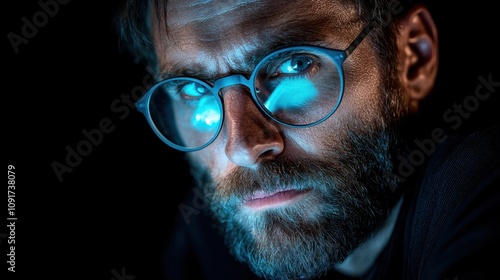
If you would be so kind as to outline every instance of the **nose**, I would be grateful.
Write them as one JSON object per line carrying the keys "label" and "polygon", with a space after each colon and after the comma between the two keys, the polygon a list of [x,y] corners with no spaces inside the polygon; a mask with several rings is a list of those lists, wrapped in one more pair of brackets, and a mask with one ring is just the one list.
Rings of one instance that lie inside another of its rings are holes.
{"label": "nose", "polygon": [[237,165],[252,168],[257,166],[261,161],[272,160],[284,150],[284,142],[279,129],[279,124],[273,121],[263,114],[257,107],[250,96],[248,88],[241,86],[225,87],[222,92],[224,103],[225,118],[224,129],[226,142],[225,147],[225,153],[230,160]]}

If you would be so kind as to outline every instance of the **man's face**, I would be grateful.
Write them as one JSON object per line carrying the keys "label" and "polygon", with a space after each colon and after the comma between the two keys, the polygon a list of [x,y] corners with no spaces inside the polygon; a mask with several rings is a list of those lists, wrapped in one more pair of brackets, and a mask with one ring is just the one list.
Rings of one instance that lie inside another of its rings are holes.
{"label": "man's face", "polygon": [[[205,192],[215,218],[220,225],[232,253],[240,260],[248,263],[255,273],[276,279],[299,276],[312,277],[328,270],[341,262],[375,230],[383,223],[394,202],[392,189],[397,183],[397,177],[392,172],[396,134],[392,125],[398,121],[388,113],[391,108],[405,108],[400,89],[389,80],[393,73],[383,73],[378,65],[375,51],[365,39],[343,64],[345,79],[344,96],[338,110],[324,122],[310,128],[293,128],[278,124],[262,113],[252,99],[248,89],[242,86],[225,87],[221,92],[224,106],[224,125],[218,138],[207,148],[187,155],[193,167],[193,174]],[[163,25],[165,18],[153,20],[154,39],[159,62],[160,75],[190,75],[210,82],[218,78],[235,73],[249,75],[261,57],[282,47],[309,44],[344,50],[363,28],[355,7],[332,1],[188,1],[169,1],[166,14],[159,13],[159,17],[166,16],[167,30]]]}

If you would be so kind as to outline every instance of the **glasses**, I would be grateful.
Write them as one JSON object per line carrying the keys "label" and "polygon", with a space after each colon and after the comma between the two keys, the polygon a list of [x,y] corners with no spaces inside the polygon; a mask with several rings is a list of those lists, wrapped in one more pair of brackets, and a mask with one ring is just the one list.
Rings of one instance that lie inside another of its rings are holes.
{"label": "glasses", "polygon": [[342,99],[344,88],[344,75],[342,65],[346,59],[369,33],[374,25],[368,24],[346,50],[340,50],[308,45],[287,47],[268,54],[255,67],[249,78],[239,74],[222,77],[211,83],[191,77],[177,77],[164,80],[151,87],[141,99],[136,102],[136,108],[144,114],[149,124],[160,139],[168,145],[180,151],[189,152],[200,150],[211,144],[218,136],[222,128],[224,120],[223,98],[221,90],[227,87],[242,85],[249,89],[254,102],[261,111],[270,118],[280,124],[293,127],[311,127],[328,119],[337,109]]}

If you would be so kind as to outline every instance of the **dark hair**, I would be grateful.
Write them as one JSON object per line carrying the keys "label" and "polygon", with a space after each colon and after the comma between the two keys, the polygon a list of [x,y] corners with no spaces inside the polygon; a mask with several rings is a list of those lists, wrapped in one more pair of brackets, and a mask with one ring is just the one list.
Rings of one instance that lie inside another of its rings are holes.
{"label": "dark hair", "polygon": [[143,63],[150,64],[155,61],[154,48],[151,38],[151,34],[149,25],[150,19],[150,1],[123,0],[120,5],[116,14],[114,23],[115,25],[119,41],[118,42],[120,51],[128,51],[135,59],[135,63]]}

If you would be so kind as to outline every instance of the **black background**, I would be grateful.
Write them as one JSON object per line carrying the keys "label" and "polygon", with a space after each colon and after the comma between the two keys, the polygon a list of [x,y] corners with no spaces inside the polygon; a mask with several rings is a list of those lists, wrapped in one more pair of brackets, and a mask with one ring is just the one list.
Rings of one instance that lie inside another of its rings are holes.
{"label": "black background", "polygon": [[[161,279],[160,256],[173,215],[177,213],[180,196],[187,192],[185,172],[180,156],[165,145],[155,136],[142,115],[132,108],[128,114],[123,111],[117,112],[110,107],[117,101],[120,108],[126,107],[121,96],[133,97],[143,84],[147,73],[126,54],[118,52],[116,38],[112,23],[117,1],[73,1],[59,7],[59,11],[25,44],[21,44],[16,55],[6,35],[10,32],[22,35],[23,17],[30,19],[41,9],[36,1],[26,1],[4,9],[4,47],[3,91],[4,125],[3,129],[5,165],[11,164],[16,167],[16,273],[17,279],[118,279],[111,271],[122,275],[122,269],[136,279]],[[71,173],[64,173],[60,183],[52,166],[55,161],[66,165],[67,146],[76,150],[80,142],[89,140],[82,132],[96,130],[103,119],[110,119],[115,130],[104,135],[102,139],[73,169]],[[6,239],[1,239],[1,273],[7,271],[6,254]],[[4,214],[7,210],[7,198],[5,194],[2,203]],[[3,225],[1,233],[8,232]]]}
{"label": "black background", "polygon": [[[73,0],[59,7],[59,11],[37,30],[28,43],[20,45],[17,54],[8,38],[9,33],[22,34],[23,16],[33,23],[33,15],[42,10],[37,1],[10,1],[2,7],[3,29],[2,89],[4,168],[14,164],[16,173],[16,273],[7,273],[9,279],[116,279],[113,270],[140,279],[161,279],[161,252],[168,236],[168,231],[182,196],[188,191],[189,180],[185,165],[179,153],[172,151],[155,136],[141,115],[132,108],[128,114],[114,112],[110,105],[122,99],[121,95],[130,96],[135,88],[142,85],[147,73],[126,54],[118,52],[115,33],[111,24],[118,1],[83,1]],[[500,80],[498,73],[498,26],[494,7],[479,1],[469,2],[464,6],[440,2],[430,5],[439,29],[440,59],[438,93],[427,102],[426,106],[442,113],[454,102],[461,103],[464,97],[474,94],[478,76],[493,75],[493,80]],[[115,129],[105,134],[99,144],[92,146],[92,151],[58,181],[52,166],[55,161],[66,165],[67,146],[74,149],[87,138],[81,131],[99,129],[99,123],[108,117]],[[498,119],[497,110],[487,111],[497,108],[498,98],[494,96],[482,105],[467,122],[476,123]],[[7,238],[1,238],[1,271],[7,272]],[[7,222],[3,217],[0,233],[8,233]],[[3,195],[2,212],[7,213],[7,198]]]}

